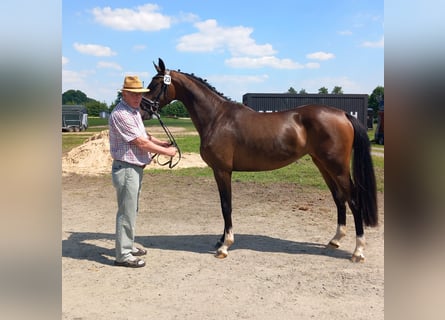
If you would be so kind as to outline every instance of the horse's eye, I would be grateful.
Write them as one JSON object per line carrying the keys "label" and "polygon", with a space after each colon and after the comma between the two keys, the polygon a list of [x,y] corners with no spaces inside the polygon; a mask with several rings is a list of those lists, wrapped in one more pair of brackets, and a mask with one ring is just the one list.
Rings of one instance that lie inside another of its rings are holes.
{"label": "horse's eye", "polygon": [[150,90],[153,91],[158,87],[159,83],[155,83],[150,86],[149,87]]}

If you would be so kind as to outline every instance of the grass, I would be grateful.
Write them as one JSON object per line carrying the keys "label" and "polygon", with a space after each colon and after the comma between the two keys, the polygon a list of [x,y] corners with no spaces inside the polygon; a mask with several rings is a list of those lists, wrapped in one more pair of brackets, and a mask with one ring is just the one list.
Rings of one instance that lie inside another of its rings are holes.
{"label": "grass", "polygon": [[[271,171],[257,172],[233,172],[233,181],[267,183],[295,183],[320,189],[326,190],[327,187],[321,175],[309,156],[304,156],[295,163],[283,168]],[[190,119],[184,119],[162,118],[164,123],[168,128],[179,127],[186,128],[186,133],[187,134],[175,134],[175,138],[182,152],[190,152],[199,153],[200,140],[198,135],[191,135],[187,133],[196,131]],[[97,132],[107,129],[107,119],[95,118],[91,117],[89,120],[89,128],[84,132],[72,134],[73,133],[62,133],[62,152],[66,153],[72,148],[81,144],[88,138]],[[213,178],[213,171],[209,168],[185,168],[177,170],[150,170],[150,174],[173,176],[188,176]],[[377,181],[377,190],[384,192],[384,161],[383,157],[373,156],[373,159]],[[160,123],[155,119],[144,122],[149,132],[151,127],[158,127]],[[372,142],[372,149],[380,152],[384,152],[384,147],[376,144]],[[368,135],[372,141],[374,135],[373,130],[369,130]]]}
{"label": "grass", "polygon": [[188,152],[199,153],[200,144],[200,140],[199,136],[182,135],[182,136],[178,135],[175,139],[182,152]]}
{"label": "grass", "polygon": [[88,117],[88,122],[89,128],[86,130],[88,131],[94,127],[101,126],[108,126],[108,119],[96,117],[90,117],[92,116]]}
{"label": "grass", "polygon": [[[327,186],[322,177],[318,169],[312,161],[310,156],[306,155],[293,164],[273,171],[251,172],[233,172],[232,177],[233,181],[244,182],[254,182],[267,184],[272,183],[293,183],[305,186],[314,187],[323,190],[328,190]],[[203,168],[186,168],[178,170],[161,170],[163,169],[150,170],[151,173],[161,175],[170,176],[187,176],[213,178],[213,172],[209,167]],[[376,177],[378,191],[384,192],[384,177],[383,158],[379,157],[373,157],[374,166]]]}
{"label": "grass", "polygon": [[85,140],[92,136],[92,132],[89,132],[85,131],[85,132],[73,134],[69,133],[62,133],[62,154],[64,154],[69,151],[73,148],[78,146],[85,142]]}
{"label": "grass", "polygon": [[[160,120],[168,127],[178,127],[185,128],[187,132],[188,131],[196,131],[196,130],[192,122],[189,118],[172,118],[164,117]],[[156,118],[151,120],[145,120],[144,123],[148,129],[148,131],[150,127],[155,127],[160,126],[159,122]]]}
{"label": "grass", "polygon": [[380,145],[374,142],[376,126],[376,124],[375,123],[372,129],[368,129],[367,134],[368,132],[368,137],[371,142],[371,144],[372,150],[379,151],[379,152],[383,152],[384,150],[384,145]]}

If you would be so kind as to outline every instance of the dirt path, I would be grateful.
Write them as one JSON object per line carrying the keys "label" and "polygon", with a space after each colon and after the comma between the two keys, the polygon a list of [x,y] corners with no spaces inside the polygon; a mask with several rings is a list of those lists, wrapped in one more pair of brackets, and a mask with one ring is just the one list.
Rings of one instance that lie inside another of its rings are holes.
{"label": "dirt path", "polygon": [[215,182],[209,178],[172,177],[153,174],[146,170],[144,178],[140,210],[137,223],[137,242],[149,250],[146,268],[132,269],[113,267],[114,251],[115,196],[109,175],[87,176],[74,175],[66,171],[62,178],[62,235],[63,319],[283,319],[384,319],[384,235],[383,194],[379,194],[380,227],[366,230],[367,244],[365,263],[352,264],[349,259],[355,244],[352,216],[348,213],[348,234],[339,250],[324,248],[336,229],[336,214],[330,194],[292,184],[278,184],[268,185],[233,182],[233,211],[235,242],[226,260],[214,259],[214,244],[221,234],[223,226]]}

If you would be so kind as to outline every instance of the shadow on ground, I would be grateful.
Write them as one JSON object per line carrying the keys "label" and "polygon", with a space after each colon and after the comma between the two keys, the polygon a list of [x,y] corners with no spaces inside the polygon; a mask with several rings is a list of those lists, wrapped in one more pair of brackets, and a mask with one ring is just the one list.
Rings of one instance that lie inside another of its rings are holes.
{"label": "shadow on ground", "polygon": [[[352,254],[344,250],[327,248],[325,244],[306,242],[300,242],[259,235],[241,234],[235,234],[235,243],[230,249],[230,251],[241,250],[249,250],[261,252],[265,252],[327,256],[340,259],[349,259]],[[99,245],[90,243],[92,241],[102,241],[100,240],[114,241],[114,234],[86,232],[71,232],[70,236],[62,242],[62,256],[75,259],[95,261],[104,264],[111,264],[115,261],[108,257],[114,257],[114,249],[103,248]],[[215,245],[220,236],[216,235],[202,234],[200,235],[168,235],[142,236],[136,237],[136,242],[141,244],[148,249],[155,249],[191,252],[201,254],[215,254]]]}

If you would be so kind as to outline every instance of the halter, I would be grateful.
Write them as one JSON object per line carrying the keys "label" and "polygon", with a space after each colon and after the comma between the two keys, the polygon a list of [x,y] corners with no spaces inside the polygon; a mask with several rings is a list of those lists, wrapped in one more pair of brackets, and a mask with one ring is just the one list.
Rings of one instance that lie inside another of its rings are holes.
{"label": "halter", "polygon": [[180,149],[175,140],[171,132],[163,122],[158,111],[160,109],[159,105],[159,101],[162,94],[166,95],[167,89],[171,82],[171,78],[169,70],[167,70],[164,76],[159,75],[154,77],[155,78],[163,77],[163,82],[161,90],[157,96],[154,101],[144,97],[142,97],[141,106],[143,110],[152,114],[157,118],[160,124],[168,138],[170,142],[170,145],[175,147],[178,151],[178,159],[175,163],[172,156],[169,161],[163,162],[159,162],[159,154],[155,154],[151,157],[154,158],[158,157],[157,162],[159,165],[164,166],[168,164],[170,169],[174,168],[178,164],[182,157]]}

